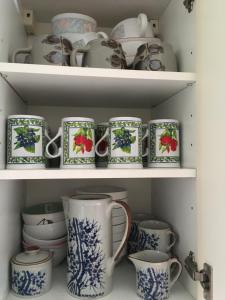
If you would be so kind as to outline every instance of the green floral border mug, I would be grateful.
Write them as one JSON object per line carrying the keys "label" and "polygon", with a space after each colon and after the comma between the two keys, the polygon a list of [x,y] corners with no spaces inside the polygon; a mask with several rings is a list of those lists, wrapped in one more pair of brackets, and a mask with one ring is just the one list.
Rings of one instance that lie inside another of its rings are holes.
{"label": "green floral border mug", "polygon": [[[90,118],[76,117],[68,117],[62,119],[61,126],[58,131],[57,135],[47,144],[46,148],[46,152],[49,158],[53,159],[59,157],[61,158],[60,163],[60,168],[95,168],[95,126],[94,119]],[[52,143],[56,141],[61,136],[61,146],[57,154],[53,155],[49,152],[49,148]]]}
{"label": "green floral border mug", "polygon": [[[46,160],[44,149],[46,143],[50,138],[47,132],[47,124],[44,118],[39,116],[31,115],[9,115],[7,122],[7,169],[41,169],[45,168]],[[55,144],[53,144],[53,148],[55,151]]]}
{"label": "green floral border mug", "polygon": [[[143,168],[142,163],[142,139],[143,141],[142,132],[142,121],[140,118],[132,117],[117,117],[109,119],[109,128],[106,129],[105,133],[102,137],[96,144],[95,150],[98,156],[103,157],[108,156],[108,168]],[[99,144],[108,137],[108,144],[109,144],[104,153],[99,153],[98,148]]]}

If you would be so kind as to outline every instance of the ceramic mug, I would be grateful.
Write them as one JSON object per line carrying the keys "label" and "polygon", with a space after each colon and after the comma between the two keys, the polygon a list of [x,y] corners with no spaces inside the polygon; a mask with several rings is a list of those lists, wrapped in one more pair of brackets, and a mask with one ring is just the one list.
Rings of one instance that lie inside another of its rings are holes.
{"label": "ceramic mug", "polygon": [[122,21],[116,25],[113,29],[111,33],[111,38],[116,39],[126,38],[133,37],[153,37],[153,30],[151,25],[148,21],[148,19],[146,15],[142,13],[140,13],[137,18],[129,18]]}
{"label": "ceramic mug", "polygon": [[82,66],[86,67],[103,68],[107,68],[126,69],[126,61],[121,45],[117,42],[113,40],[106,40],[101,38],[94,40],[90,41],[85,47],[79,49],[74,49],[72,53],[70,62],[72,66],[78,66],[77,57],[78,54],[82,53],[84,54],[83,59]]}
{"label": "ceramic mug", "polygon": [[[43,117],[31,115],[9,115],[7,122],[7,169],[34,169],[45,168],[47,154],[45,152],[45,146],[47,142],[50,138],[47,131],[47,126],[46,122]],[[54,152],[56,152],[58,148],[54,143],[53,146]]]}
{"label": "ceramic mug", "polygon": [[[109,123],[107,122],[101,122],[103,123],[99,123],[96,128],[96,133],[95,135],[96,139],[96,143],[100,140],[106,131],[109,126]],[[102,168],[106,168],[108,163],[108,157],[106,156],[102,157],[97,155],[97,152],[96,155],[96,160],[95,158],[96,163],[96,167]],[[109,139],[105,138],[98,144],[98,152],[102,154],[103,153],[105,152],[108,146],[108,140]]]}
{"label": "ceramic mug", "polygon": [[140,222],[138,226],[138,249],[141,250],[149,249],[150,250],[156,250],[166,252],[170,251],[170,250],[175,244],[177,239],[176,234],[171,230],[170,225],[164,222],[156,220],[146,220],[141,222]]}
{"label": "ceramic mug", "polygon": [[55,65],[70,66],[70,55],[72,50],[72,46],[69,40],[65,38],[54,35],[48,35],[44,35],[34,36],[33,38],[32,47],[23,49],[18,49],[13,53],[12,62],[17,62],[17,55],[22,54],[20,53],[26,54],[30,54],[32,63],[36,64]]}
{"label": "ceramic mug", "polygon": [[133,69],[139,70],[162,71],[171,71],[176,72],[177,70],[176,58],[172,48],[171,45],[168,44],[160,41],[160,39],[156,39],[159,41],[154,41],[141,45],[137,50],[136,56],[135,56],[133,64]]}
{"label": "ceramic mug", "polygon": [[148,167],[148,135],[149,137],[148,130],[148,124],[143,124],[142,127],[142,149],[144,154],[142,158],[143,167]]}
{"label": "ceramic mug", "polygon": [[148,167],[176,167],[174,168],[180,167],[180,152],[179,129],[179,121],[172,119],[160,119],[156,120],[153,120],[148,123],[149,129],[149,137],[148,146],[149,150],[148,159]]}
{"label": "ceramic mug", "polygon": [[[61,158],[60,163],[60,168],[95,168],[95,131],[94,133],[95,125],[93,118],[74,117],[62,118],[61,128],[60,127],[56,136],[47,144],[46,148],[46,152],[49,158],[53,159],[59,157]],[[53,155],[49,152],[49,148],[52,143],[59,138],[61,136],[61,146],[59,149],[58,153]]]}
{"label": "ceramic mug", "polygon": [[[118,117],[109,119],[109,126],[105,133],[102,137],[96,144],[95,150],[98,156],[103,157],[108,155],[108,168],[142,168],[142,121],[140,118],[132,117]],[[98,148],[100,143],[108,137],[109,145],[104,153],[99,153]]]}
{"label": "ceramic mug", "polygon": [[95,32],[96,30],[97,24],[95,20],[93,18],[83,14],[75,13],[62,13],[64,14],[59,14],[53,17],[52,21],[52,25],[53,33],[55,34],[74,33],[83,34],[89,32]]}
{"label": "ceramic mug", "polygon": [[140,298],[145,299],[150,299],[165,300],[169,298],[170,289],[175,283],[178,279],[180,275],[182,270],[182,266],[180,262],[175,258],[170,258],[169,255],[163,252],[150,250],[146,250],[129,255],[128,258],[134,263],[136,270],[136,288],[137,294]]}

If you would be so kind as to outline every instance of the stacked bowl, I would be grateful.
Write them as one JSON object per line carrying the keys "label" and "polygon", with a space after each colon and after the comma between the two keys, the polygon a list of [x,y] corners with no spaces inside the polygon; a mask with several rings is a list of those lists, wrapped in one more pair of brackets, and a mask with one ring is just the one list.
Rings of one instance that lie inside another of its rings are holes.
{"label": "stacked bowl", "polygon": [[61,263],[66,256],[67,248],[67,234],[64,214],[63,210],[62,203],[53,202],[49,203],[45,203],[32,206],[25,208],[22,213],[22,217],[24,222],[23,229],[23,245],[25,249],[30,246],[37,246],[43,250],[47,250],[53,252],[53,265],[55,266]]}
{"label": "stacked bowl", "polygon": [[[76,190],[76,194],[80,195],[81,194],[106,194],[110,196],[111,196],[113,201],[119,200],[128,203],[128,191],[120,187],[112,186],[87,186]],[[113,254],[115,253],[119,246],[125,232],[126,222],[126,217],[124,213],[122,208],[118,207],[119,208],[113,208],[112,213],[112,234],[113,232],[112,246]],[[124,256],[126,255],[127,251],[126,247],[125,247],[120,254],[120,259]]]}
{"label": "stacked bowl", "polygon": [[[70,41],[72,45],[73,49],[83,48],[87,45],[89,41],[94,40],[100,37],[105,39],[109,39],[105,32],[96,32],[97,26],[97,22],[91,17],[83,14],[77,13],[64,13],[55,16],[52,20],[52,30],[54,35],[63,37]],[[82,58],[83,54],[77,54],[77,62],[80,67],[82,64]]]}

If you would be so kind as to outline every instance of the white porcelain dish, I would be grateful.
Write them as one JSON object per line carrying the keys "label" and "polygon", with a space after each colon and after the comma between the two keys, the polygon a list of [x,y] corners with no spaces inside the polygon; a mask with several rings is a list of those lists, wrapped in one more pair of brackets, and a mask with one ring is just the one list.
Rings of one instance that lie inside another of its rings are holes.
{"label": "white porcelain dish", "polygon": [[22,233],[24,241],[28,244],[32,245],[36,245],[40,247],[40,248],[45,247],[49,247],[59,245],[62,243],[67,241],[67,235],[64,236],[58,239],[46,240],[37,239],[31,236],[23,230],[23,233]]}
{"label": "white porcelain dish", "polygon": [[61,202],[51,202],[47,203],[44,203],[36,205],[31,206],[24,209],[22,213],[22,216],[24,223],[29,225],[48,224],[62,221],[65,219],[62,204]]}
{"label": "white porcelain dish", "polygon": [[40,225],[32,225],[24,224],[24,231],[33,237],[37,239],[50,240],[59,238],[65,236],[66,232],[66,224],[64,220],[63,221],[50,224]]}
{"label": "white porcelain dish", "polygon": [[93,18],[83,14],[75,13],[64,13],[62,14],[56,15],[52,20],[52,29],[54,34],[73,33],[78,33],[80,34],[90,32],[94,32],[96,31],[97,23]]}

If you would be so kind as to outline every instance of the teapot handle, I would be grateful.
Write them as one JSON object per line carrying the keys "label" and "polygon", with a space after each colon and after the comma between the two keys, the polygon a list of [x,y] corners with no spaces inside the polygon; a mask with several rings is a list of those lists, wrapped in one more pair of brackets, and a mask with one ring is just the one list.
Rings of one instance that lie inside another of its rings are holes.
{"label": "teapot handle", "polygon": [[73,50],[70,56],[70,65],[73,66],[78,66],[77,59],[77,57],[76,57],[78,53],[87,53],[89,51],[90,47],[87,45],[83,48],[78,48]]}
{"label": "teapot handle", "polygon": [[126,225],[124,234],[120,244],[118,248],[112,258],[112,264],[114,265],[117,261],[121,252],[125,246],[127,241],[130,234],[131,226],[131,212],[129,206],[125,202],[118,200],[114,201],[111,204],[110,210],[111,210],[116,207],[116,208],[121,207],[123,210],[125,214],[126,218]]}
{"label": "teapot handle", "polygon": [[146,32],[148,25],[148,20],[146,14],[140,13],[137,18],[139,22],[140,26],[140,37],[145,37]]}

